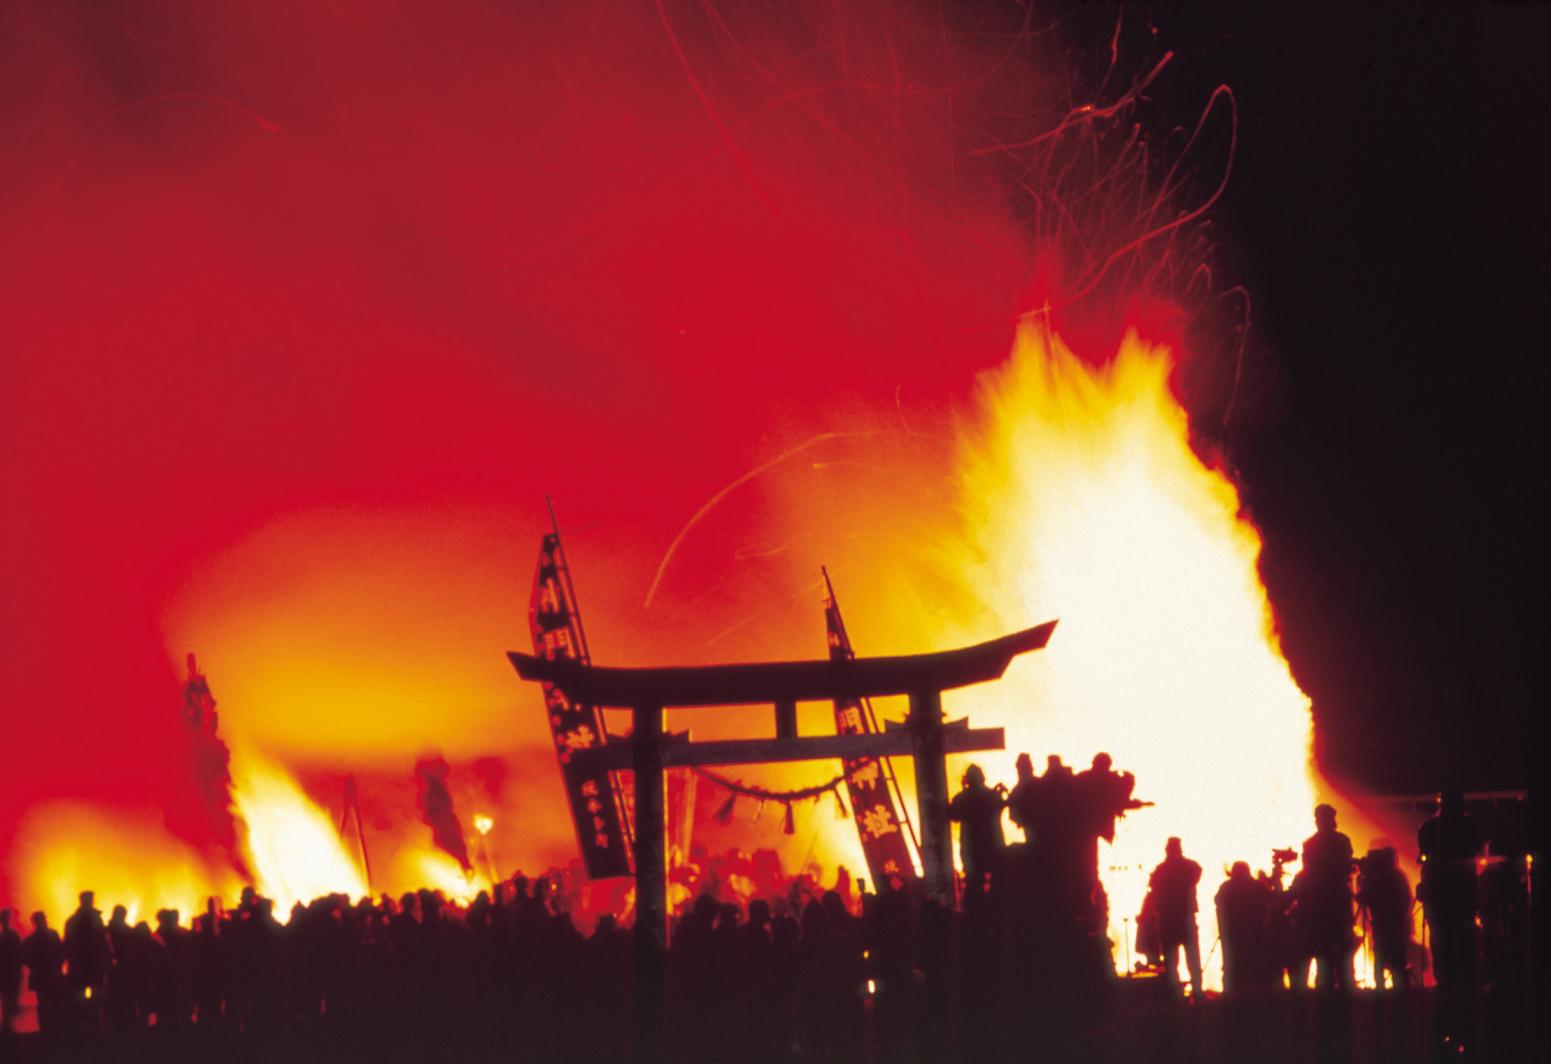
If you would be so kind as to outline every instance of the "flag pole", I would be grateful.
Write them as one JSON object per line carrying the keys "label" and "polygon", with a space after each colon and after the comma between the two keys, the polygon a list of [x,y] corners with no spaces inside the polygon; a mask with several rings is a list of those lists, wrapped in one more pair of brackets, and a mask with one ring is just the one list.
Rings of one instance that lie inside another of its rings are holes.
{"label": "flag pole", "polygon": [[580,647],[580,664],[585,665],[590,664],[590,656],[579,604],[571,580],[568,561],[563,548],[555,510],[551,497],[546,494],[545,499],[551,521],[552,531],[556,544],[557,568],[564,582],[571,612],[576,622],[576,629]]}
{"label": "flag pole", "polygon": [[[894,772],[891,759],[887,757],[879,757],[879,762],[893,798],[897,805],[900,818],[907,829],[914,853],[919,857],[920,843],[906,803]],[[826,565],[821,565],[821,571],[829,604],[833,607],[834,615],[842,645],[849,658],[855,657]],[[870,729],[875,733],[881,731],[870,698],[861,698],[860,702]]]}
{"label": "flag pole", "polygon": [[[579,603],[570,574],[568,559],[564,550],[552,497],[546,493],[545,499],[555,546],[554,555],[557,573],[563,584],[568,609],[574,622],[579,664],[590,665],[590,653]],[[634,854],[634,824],[623,797],[627,792],[622,775],[612,771],[609,776],[615,799],[622,836],[627,853]],[[603,709],[599,709],[599,726],[604,735],[599,738],[606,741],[607,719]]]}

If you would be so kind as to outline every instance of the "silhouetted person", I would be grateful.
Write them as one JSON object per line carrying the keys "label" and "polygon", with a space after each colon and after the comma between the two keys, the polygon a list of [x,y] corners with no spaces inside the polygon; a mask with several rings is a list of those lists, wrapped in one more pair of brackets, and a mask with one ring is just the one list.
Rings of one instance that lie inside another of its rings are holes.
{"label": "silhouetted person", "polygon": [[904,892],[890,889],[878,896],[870,912],[865,936],[874,988],[873,1002],[876,1036],[876,1054],[880,1060],[896,1060],[905,1055],[919,1012],[915,975],[918,962],[916,948],[919,936],[911,901]]}
{"label": "silhouetted person", "polygon": [[221,929],[215,899],[209,899],[206,911],[195,922],[191,955],[191,970],[197,1018],[200,1027],[213,1029],[223,1021],[223,1000],[228,979],[226,946],[221,937]]}
{"label": "silhouetted person", "polygon": [[1006,805],[1012,822],[1024,832],[1026,842],[1034,843],[1035,804],[1038,800],[1037,793],[1038,781],[1034,774],[1030,754],[1020,752],[1015,763],[1017,781],[1007,799]]}
{"label": "silhouetted person", "polygon": [[853,951],[847,941],[846,929],[834,922],[836,908],[811,900],[802,910],[801,939],[798,947],[799,979],[797,987],[804,1059],[850,1061],[857,1057],[861,1002],[857,995],[860,978],[860,950]]}
{"label": "silhouetted person", "polygon": [[1112,758],[1108,753],[1100,752],[1093,759],[1091,767],[1075,777],[1087,803],[1087,811],[1091,818],[1088,828],[1095,836],[1113,843],[1116,820],[1126,812],[1140,808],[1147,804],[1134,799],[1135,777],[1131,772],[1117,773],[1112,768]]}
{"label": "silhouetted person", "polygon": [[1287,863],[1299,861],[1298,852],[1291,848],[1279,848],[1272,851],[1272,867],[1270,873],[1258,873],[1256,879],[1267,889],[1269,900],[1266,925],[1267,950],[1269,959],[1269,978],[1272,985],[1303,986],[1307,981],[1308,958],[1303,954],[1296,927],[1294,896],[1285,882]]}
{"label": "silhouetted person", "polygon": [[963,788],[952,800],[949,807],[949,820],[960,824],[960,854],[965,880],[964,902],[966,909],[979,904],[991,880],[999,872],[1004,845],[1000,814],[1006,802],[1001,785],[994,790],[987,787],[983,770],[977,765],[971,764],[962,777]]}
{"label": "silhouetted person", "polygon": [[779,1015],[781,996],[777,976],[771,930],[772,914],[769,902],[763,898],[749,901],[747,921],[739,927],[735,949],[746,1029],[744,1041],[746,1059],[752,1064],[778,1059],[780,1047],[778,1039],[782,1024]]}
{"label": "silhouetted person", "polygon": [[1038,846],[1047,851],[1059,853],[1057,863],[1065,865],[1072,854],[1074,840],[1077,834],[1074,830],[1078,804],[1074,774],[1058,755],[1050,755],[1047,759],[1046,771],[1037,781],[1034,791],[1037,800],[1033,803],[1034,827]]}
{"label": "silhouetted person", "polygon": [[1412,941],[1412,896],[1410,884],[1398,861],[1394,847],[1381,847],[1370,851],[1361,862],[1356,897],[1361,910],[1367,914],[1374,954],[1375,983],[1382,990],[1386,972],[1392,989],[1404,989],[1408,984],[1408,954]]}
{"label": "silhouetted person", "polygon": [[192,946],[189,933],[180,928],[178,910],[164,909],[157,913],[156,946],[153,950],[150,977],[150,1009],[156,1014],[156,1026],[160,1029],[176,1029],[187,1025],[191,1010]]}
{"label": "silhouetted person", "polygon": [[132,1003],[134,1022],[141,1026],[145,1026],[150,1018],[152,994],[151,974],[157,942],[148,923],[142,919],[133,926],[130,937],[130,951],[127,958],[128,964],[130,995]]}
{"label": "silhouetted person", "polygon": [[1193,1000],[1202,1001],[1202,972],[1197,923],[1197,888],[1202,874],[1201,865],[1183,856],[1181,839],[1173,836],[1166,841],[1166,857],[1151,873],[1149,887],[1157,917],[1158,935],[1164,958],[1165,973],[1171,984],[1177,985],[1178,950],[1183,949],[1191,983]]}
{"label": "silhouetted person", "polygon": [[106,928],[110,958],[104,1000],[104,1012],[111,1030],[123,1030],[132,1027],[135,1022],[137,958],[132,929],[127,920],[127,908],[120,904],[115,906]]}
{"label": "silhouetted person", "polygon": [[1264,987],[1268,982],[1270,967],[1266,940],[1267,920],[1272,900],[1269,885],[1253,877],[1247,862],[1240,861],[1233,864],[1229,876],[1219,888],[1214,899],[1223,956],[1223,987],[1226,994]]}
{"label": "silhouetted person", "polygon": [[844,907],[848,913],[855,913],[859,911],[854,891],[852,878],[849,871],[843,864],[837,867],[834,891],[839,896]]}
{"label": "silhouetted person", "polygon": [[0,909],[0,1036],[12,1031],[18,1006],[22,965],[22,941],[19,934],[11,925],[13,914],[11,909]]}
{"label": "silhouetted person", "polygon": [[1073,781],[1073,876],[1072,891],[1077,901],[1087,900],[1089,906],[1091,926],[1101,932],[1108,927],[1108,900],[1099,875],[1097,842],[1101,839],[1113,843],[1116,821],[1128,811],[1142,807],[1146,804],[1131,797],[1136,783],[1134,774],[1114,772],[1110,754],[1101,752],[1094,757],[1090,768],[1076,775]]}
{"label": "silhouetted person", "polygon": [[772,1014],[776,1029],[773,1033],[777,1059],[783,1059],[788,1053],[795,1037],[797,1016],[796,1006],[800,987],[799,926],[797,919],[783,905],[772,914],[771,931],[772,968],[771,975],[773,986]]}
{"label": "silhouetted person", "polygon": [[1418,848],[1422,863],[1418,896],[1422,902],[1430,933],[1435,978],[1442,992],[1467,994],[1475,986],[1475,920],[1477,912],[1477,860],[1484,843],[1478,825],[1465,813],[1462,792],[1448,789],[1439,795],[1437,814],[1421,826],[1418,832]]}
{"label": "silhouetted person", "polygon": [[65,949],[58,933],[48,927],[47,920],[43,912],[34,912],[31,917],[33,931],[23,943],[22,961],[28,969],[28,984],[37,997],[37,1015],[40,1032],[49,1036],[60,1030],[64,1023],[68,1006],[68,991],[64,973]]}
{"label": "silhouetted person", "polygon": [[1165,963],[1165,957],[1160,931],[1156,897],[1150,889],[1144,896],[1141,908],[1136,917],[1136,934],[1135,945],[1137,953],[1141,956],[1143,964],[1149,967],[1162,968]]}
{"label": "silhouetted person", "polygon": [[919,1059],[925,1064],[934,1064],[944,1058],[949,1037],[952,1013],[952,974],[955,913],[936,899],[928,898],[921,904],[920,917],[919,962],[922,981],[919,998],[921,1005],[918,1018]]}
{"label": "silhouetted person", "polygon": [[1032,826],[1031,875],[1035,907],[1045,919],[1060,922],[1091,922],[1094,910],[1093,885],[1085,866],[1097,863],[1084,857],[1085,839],[1088,835],[1082,791],[1073,772],[1058,755],[1050,755],[1044,775],[1033,780],[1028,790],[1026,821]]}
{"label": "silhouetted person", "polygon": [[1533,960],[1528,931],[1532,917],[1530,888],[1532,868],[1526,867],[1524,843],[1507,824],[1490,838],[1486,861],[1480,864],[1477,890],[1480,934],[1480,983],[1491,988],[1491,1001],[1505,1003],[1529,990],[1525,980]]}
{"label": "silhouetted person", "polygon": [[243,888],[236,908],[222,922],[220,937],[220,951],[227,979],[223,1017],[226,1024],[233,1030],[251,1029],[253,1017],[252,1006],[255,989],[256,952],[258,948],[254,918],[257,910],[258,896],[256,889],[250,885]]}
{"label": "silhouetted person", "polygon": [[249,1000],[248,1024],[250,1028],[263,1028],[272,1026],[282,1017],[284,996],[284,929],[275,917],[273,899],[258,897],[248,918],[245,937]]}
{"label": "silhouetted person", "polygon": [[101,913],[94,905],[94,891],[81,891],[78,909],[67,919],[64,928],[64,945],[66,954],[68,987],[75,1006],[80,1009],[89,1028],[94,1029],[101,1006],[109,959],[109,946]]}
{"label": "silhouetted person", "polygon": [[1305,947],[1316,964],[1316,987],[1349,990],[1353,987],[1353,897],[1351,885],[1353,850],[1349,837],[1337,829],[1337,811],[1327,803],[1315,808],[1316,833],[1304,842],[1302,850],[1303,869],[1298,880],[1297,899],[1304,930]]}

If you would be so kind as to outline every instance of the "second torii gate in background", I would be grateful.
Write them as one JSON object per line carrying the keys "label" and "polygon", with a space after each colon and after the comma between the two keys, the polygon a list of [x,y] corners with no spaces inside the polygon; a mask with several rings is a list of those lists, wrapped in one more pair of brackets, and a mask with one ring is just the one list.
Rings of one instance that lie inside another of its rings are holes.
{"label": "second torii gate in background", "polygon": [[[955,902],[945,754],[1004,748],[1001,728],[970,729],[966,720],[944,721],[941,692],[1001,678],[1014,656],[1046,646],[1056,621],[994,640],[947,652],[906,656],[690,667],[608,668],[511,652],[509,657],[522,679],[553,684],[576,703],[631,709],[633,734],[570,754],[579,765],[593,771],[632,770],[634,777],[636,908],[636,1059],[656,1060],[661,1033],[663,956],[667,932],[664,769],[674,767],[910,756],[914,763],[925,895],[951,907]],[[798,737],[796,704],[899,695],[909,697],[909,713],[902,727],[890,722],[883,733]],[[664,711],[669,708],[749,706],[774,705],[775,738],[692,742],[687,736],[664,734]]]}

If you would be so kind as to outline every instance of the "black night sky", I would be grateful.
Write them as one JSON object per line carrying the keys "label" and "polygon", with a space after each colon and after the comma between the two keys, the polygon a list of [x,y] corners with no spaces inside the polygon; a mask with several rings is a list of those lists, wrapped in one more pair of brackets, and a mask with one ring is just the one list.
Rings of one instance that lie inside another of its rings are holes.
{"label": "black night sky", "polygon": [[1187,15],[1159,9],[1151,17],[1191,82],[1232,84],[1244,117],[1233,185],[1215,220],[1229,238],[1224,253],[1254,297],[1255,352],[1272,367],[1253,422],[1232,430],[1232,452],[1266,541],[1263,566],[1295,673],[1315,702],[1322,760],[1334,771],[1381,793],[1427,791],[1446,783],[1485,789],[1525,786],[1527,774],[1529,559],[1528,499],[1535,459],[1530,449],[1531,361],[1545,341],[1538,329],[1548,227],[1546,132],[1551,96],[1543,62],[1551,41],[1551,10],[1542,7],[1283,5],[1279,10],[1223,3]]}

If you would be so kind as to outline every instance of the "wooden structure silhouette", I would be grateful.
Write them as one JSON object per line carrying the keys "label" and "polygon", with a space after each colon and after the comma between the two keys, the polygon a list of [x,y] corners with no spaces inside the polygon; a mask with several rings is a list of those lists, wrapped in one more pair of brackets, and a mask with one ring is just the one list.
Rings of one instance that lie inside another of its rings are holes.
{"label": "wooden structure silhouette", "polygon": [[[1016,655],[1045,647],[1055,626],[1054,621],[994,640],[952,651],[905,656],[687,667],[612,668],[516,653],[508,655],[522,679],[559,687],[573,702],[632,710],[633,733],[571,754],[590,771],[633,771],[635,824],[636,928],[635,1052],[640,1062],[659,1058],[662,1027],[664,953],[667,941],[664,769],[675,767],[911,756],[914,763],[925,895],[951,907],[955,899],[945,755],[1005,747],[1001,728],[972,729],[966,720],[944,721],[941,692],[1000,678]],[[908,695],[910,710],[903,726],[890,721],[883,733],[800,737],[797,733],[797,703]],[[664,713],[667,708],[750,706],[774,706],[775,738],[691,742],[687,734],[665,734]]]}
{"label": "wooden structure silhouette", "polygon": [[341,842],[348,842],[348,829],[352,819],[354,820],[356,841],[358,842],[368,895],[372,894],[372,876],[369,855],[359,803],[356,777],[352,774],[347,776],[343,784],[342,811],[338,832]]}

